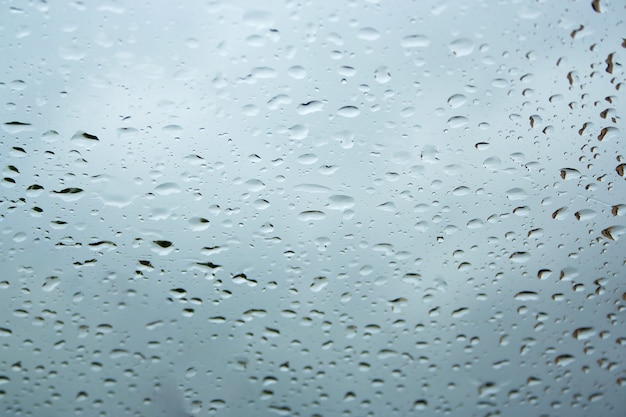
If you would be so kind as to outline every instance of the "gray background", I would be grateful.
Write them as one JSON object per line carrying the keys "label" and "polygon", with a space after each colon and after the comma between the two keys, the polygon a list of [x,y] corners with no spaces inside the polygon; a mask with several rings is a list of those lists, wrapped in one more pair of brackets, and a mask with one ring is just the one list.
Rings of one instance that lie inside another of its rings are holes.
{"label": "gray background", "polygon": [[598,13],[589,1],[367,1],[84,2],[0,1],[0,70],[2,179],[0,193],[0,406],[5,416],[244,415],[329,416],[485,415],[618,416],[625,414],[624,242],[626,185],[617,167],[623,163],[623,2],[600,0]]}

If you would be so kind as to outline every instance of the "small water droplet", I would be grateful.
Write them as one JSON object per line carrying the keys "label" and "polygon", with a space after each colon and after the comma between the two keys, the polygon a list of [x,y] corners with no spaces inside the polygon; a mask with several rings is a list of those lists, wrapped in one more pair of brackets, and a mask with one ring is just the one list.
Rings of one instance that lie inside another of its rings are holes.
{"label": "small water droplet", "polygon": [[402,38],[401,43],[402,47],[407,48],[422,48],[430,46],[430,39],[426,36],[417,34],[413,35],[406,36]]}
{"label": "small water droplet", "polygon": [[358,30],[357,34],[357,38],[362,40],[369,41],[373,41],[379,39],[381,35],[380,34],[377,30],[371,27],[365,27]]}
{"label": "small water droplet", "polygon": [[592,337],[596,334],[596,331],[591,327],[582,327],[575,330],[574,331],[572,335],[576,340],[584,340],[588,339]]}
{"label": "small water droplet", "polygon": [[455,40],[449,44],[449,49],[455,56],[460,57],[470,55],[474,50],[474,43],[469,39],[465,38],[461,38]]}
{"label": "small water droplet", "polygon": [[340,108],[337,112],[337,114],[343,117],[350,118],[356,117],[360,114],[360,110],[357,107],[353,106],[345,106]]}
{"label": "small water droplet", "polygon": [[459,128],[464,126],[468,124],[468,120],[466,117],[462,116],[455,116],[448,119],[447,123],[450,128]]}
{"label": "small water droplet", "polygon": [[304,211],[299,213],[298,218],[299,220],[304,221],[317,221],[325,219],[326,216],[324,212],[317,210],[307,210],[309,211]]}
{"label": "small water droplet", "polygon": [[526,199],[528,195],[526,191],[524,189],[520,188],[513,188],[506,191],[506,195],[509,200],[521,200]]}
{"label": "small water droplet", "polygon": [[455,109],[460,107],[467,102],[467,98],[465,95],[461,94],[455,94],[451,96],[450,96],[447,101],[448,105],[452,108]]}

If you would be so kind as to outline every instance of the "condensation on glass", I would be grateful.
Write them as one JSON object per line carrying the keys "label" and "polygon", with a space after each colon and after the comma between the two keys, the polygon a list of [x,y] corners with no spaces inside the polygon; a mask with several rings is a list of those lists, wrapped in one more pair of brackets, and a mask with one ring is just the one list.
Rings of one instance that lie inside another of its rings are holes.
{"label": "condensation on glass", "polygon": [[214,1],[164,2],[31,0],[0,2],[0,135],[0,413],[4,416],[372,416],[622,416],[626,411],[626,286],[626,195],[624,147],[625,5],[619,0],[541,1]]}

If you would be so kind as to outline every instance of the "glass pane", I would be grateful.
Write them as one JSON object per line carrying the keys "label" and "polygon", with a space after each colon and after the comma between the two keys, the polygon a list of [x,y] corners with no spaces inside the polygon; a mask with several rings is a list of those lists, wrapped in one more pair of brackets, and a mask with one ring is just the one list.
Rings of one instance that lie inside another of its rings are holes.
{"label": "glass pane", "polygon": [[623,133],[625,5],[619,0],[541,1],[243,1],[133,2],[129,1],[51,2],[0,1],[1,186],[0,191],[0,411],[3,416],[410,416],[620,416],[625,414],[626,193]]}

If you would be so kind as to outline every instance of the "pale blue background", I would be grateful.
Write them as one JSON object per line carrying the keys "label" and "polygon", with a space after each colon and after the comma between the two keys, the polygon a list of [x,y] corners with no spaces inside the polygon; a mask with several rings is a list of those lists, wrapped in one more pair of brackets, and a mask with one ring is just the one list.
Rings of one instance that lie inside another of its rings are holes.
{"label": "pale blue background", "polygon": [[[7,416],[249,416],[441,416],[624,416],[624,391],[624,210],[626,185],[615,169],[623,160],[623,67],[624,3],[600,0],[602,14],[594,11],[590,1],[363,1],[87,2],[0,2],[0,68],[2,185],[0,189],[0,414]],[[572,336],[578,328],[591,328],[584,339]],[[613,52],[613,74],[608,73],[606,59]],[[160,248],[155,240],[172,241],[171,248]],[[610,128],[603,141],[597,140],[603,128]],[[613,241],[601,234],[611,226]],[[72,186],[82,193],[59,193]]]}

